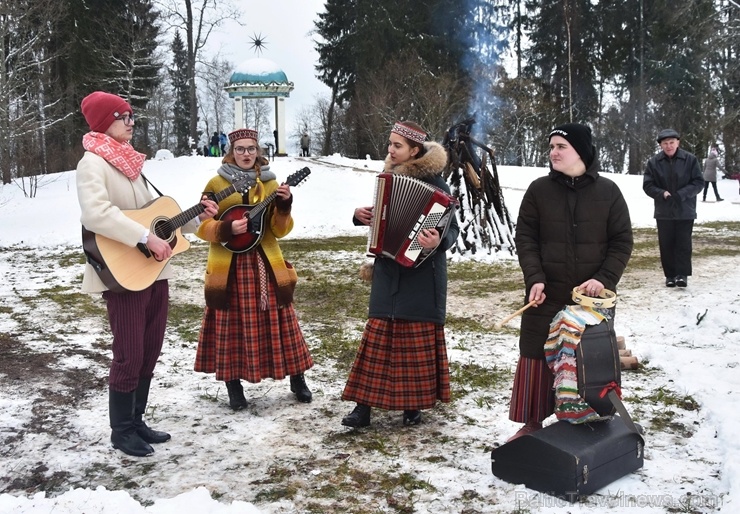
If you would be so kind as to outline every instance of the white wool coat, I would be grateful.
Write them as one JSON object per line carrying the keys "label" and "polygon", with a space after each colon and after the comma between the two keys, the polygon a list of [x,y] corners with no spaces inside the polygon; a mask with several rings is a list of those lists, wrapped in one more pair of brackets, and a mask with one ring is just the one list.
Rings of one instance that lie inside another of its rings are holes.
{"label": "white wool coat", "polygon": [[[78,200],[81,211],[80,221],[84,227],[93,232],[132,247],[138,244],[148,228],[126,216],[121,210],[139,209],[154,199],[142,175],[133,182],[101,157],[91,152],[86,152],[77,165],[76,181]],[[90,293],[102,292],[108,289],[90,264],[86,263],[81,290]],[[172,271],[168,262],[157,280],[172,279]],[[197,222],[192,220],[181,229],[185,232],[193,232],[197,227]]]}

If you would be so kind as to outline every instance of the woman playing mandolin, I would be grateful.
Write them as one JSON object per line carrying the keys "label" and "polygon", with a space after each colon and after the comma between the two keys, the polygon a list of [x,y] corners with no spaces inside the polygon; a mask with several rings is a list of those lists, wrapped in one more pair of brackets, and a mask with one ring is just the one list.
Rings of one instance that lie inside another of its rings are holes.
{"label": "woman playing mandolin", "polygon": [[[311,402],[312,394],[305,383],[304,372],[313,366],[313,361],[299,325],[292,303],[297,276],[294,269],[283,257],[278,241],[293,229],[293,220],[291,215],[292,195],[289,184],[278,184],[258,144],[258,133],[251,129],[238,129],[228,135],[230,146],[216,175],[206,185],[205,194],[221,191],[246,175],[251,186],[247,192],[240,191],[220,200],[216,217],[203,223],[195,234],[210,243],[205,280],[206,307],[200,333],[194,371],[215,374],[216,380],[225,381],[231,409],[238,410],[248,407],[240,379],[256,384],[265,378],[280,380],[290,375],[290,389],[300,402]],[[260,223],[254,223],[248,213],[264,210]],[[241,212],[241,216],[228,216],[235,212]]]}

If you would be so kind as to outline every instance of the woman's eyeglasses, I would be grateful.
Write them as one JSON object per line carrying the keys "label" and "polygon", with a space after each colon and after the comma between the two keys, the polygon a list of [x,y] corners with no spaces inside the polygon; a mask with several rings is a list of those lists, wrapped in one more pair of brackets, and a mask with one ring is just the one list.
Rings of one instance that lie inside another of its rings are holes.
{"label": "woman's eyeglasses", "polygon": [[123,114],[125,115],[120,115],[114,119],[118,120],[122,120],[125,125],[129,125],[133,124],[135,120],[133,114]]}
{"label": "woman's eyeglasses", "polygon": [[257,151],[257,147],[255,146],[250,146],[246,147],[240,146],[236,146],[238,147],[234,147],[234,153],[239,154],[237,155],[242,155],[246,153],[250,155],[254,155]]}

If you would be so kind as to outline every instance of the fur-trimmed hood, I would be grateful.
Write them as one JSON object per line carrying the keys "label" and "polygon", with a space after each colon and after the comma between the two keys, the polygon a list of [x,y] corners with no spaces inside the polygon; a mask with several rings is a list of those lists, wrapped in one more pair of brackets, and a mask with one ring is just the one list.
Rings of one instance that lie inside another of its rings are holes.
{"label": "fur-trimmed hood", "polygon": [[394,167],[391,163],[389,155],[385,158],[384,172],[394,173],[422,180],[428,180],[437,175],[441,175],[447,164],[448,157],[446,151],[443,146],[435,142],[429,141],[424,143],[425,152],[421,157],[407,161]]}

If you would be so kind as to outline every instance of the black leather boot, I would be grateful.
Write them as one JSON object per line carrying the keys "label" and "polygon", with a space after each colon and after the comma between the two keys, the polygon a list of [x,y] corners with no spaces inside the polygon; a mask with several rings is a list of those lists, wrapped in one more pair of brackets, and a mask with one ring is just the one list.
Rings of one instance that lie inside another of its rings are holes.
{"label": "black leather boot", "polygon": [[357,404],[353,411],[341,420],[342,425],[356,428],[370,426],[371,407],[366,405]]}
{"label": "black leather boot", "polygon": [[153,448],[138,435],[134,422],[134,413],[135,391],[125,393],[119,392],[109,389],[109,409],[110,425],[112,430],[111,435],[111,440],[113,447],[120,450],[129,455],[136,456],[147,456],[154,452]]}
{"label": "black leather boot", "polygon": [[295,393],[296,397],[299,402],[308,403],[312,402],[312,393],[308,388],[306,384],[305,379],[303,373],[298,375],[292,375],[290,378],[290,388],[291,392]]}
{"label": "black leather boot", "polygon": [[151,379],[140,379],[136,392],[135,397],[134,424],[137,433],[146,443],[155,444],[166,442],[171,438],[171,434],[161,431],[157,431],[150,428],[143,420],[143,414],[145,413],[148,400]]}
{"label": "black leather boot", "polygon": [[417,425],[421,423],[422,416],[420,410],[404,410],[403,415],[403,425]]}
{"label": "black leather boot", "polygon": [[248,403],[244,395],[243,388],[239,379],[229,381],[225,382],[227,388],[229,399],[229,404],[232,410],[236,411],[241,410],[247,407]]}

